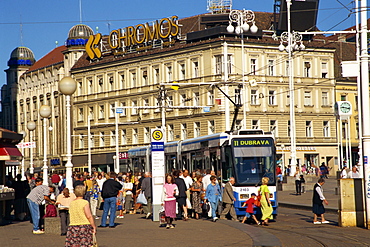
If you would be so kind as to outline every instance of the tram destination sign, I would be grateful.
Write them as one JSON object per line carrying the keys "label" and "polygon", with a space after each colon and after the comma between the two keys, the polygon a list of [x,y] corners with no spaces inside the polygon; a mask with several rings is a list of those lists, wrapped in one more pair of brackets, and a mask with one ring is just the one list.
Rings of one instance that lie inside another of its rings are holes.
{"label": "tram destination sign", "polygon": [[261,146],[265,147],[266,146],[270,146],[274,143],[272,139],[262,138],[264,139],[258,138],[260,139],[247,139],[243,138],[245,139],[233,139],[232,141],[232,145],[235,147],[252,147]]}

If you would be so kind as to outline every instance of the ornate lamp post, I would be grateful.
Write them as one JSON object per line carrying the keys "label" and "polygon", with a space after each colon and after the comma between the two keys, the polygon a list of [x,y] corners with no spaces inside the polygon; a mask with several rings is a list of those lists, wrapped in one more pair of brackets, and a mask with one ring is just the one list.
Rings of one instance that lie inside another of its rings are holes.
{"label": "ornate lamp post", "polygon": [[[32,144],[33,140],[33,131],[35,130],[36,126],[35,122],[33,121],[31,121],[27,123],[27,129],[29,130],[30,134],[30,141]],[[33,154],[33,146],[31,143],[30,150],[30,161],[29,165],[30,173],[33,174],[34,172]]]}
{"label": "ornate lamp post", "polygon": [[77,85],[77,84],[73,78],[69,77],[64,77],[59,83],[58,88],[59,86],[59,91],[66,96],[66,145],[67,150],[66,158],[67,156],[66,171],[66,187],[71,191],[73,191],[72,172],[73,165],[72,162],[71,141],[71,112],[70,114],[71,106],[71,95],[75,92]]}
{"label": "ornate lamp post", "polygon": [[[241,35],[242,60],[242,83],[244,88],[243,99],[243,128],[246,128],[246,109],[245,102],[247,101],[246,96],[245,77],[244,79],[245,66],[244,43],[244,37],[243,33],[249,31],[252,33],[257,33],[258,28],[255,24],[255,15],[253,11],[249,10],[232,10],[229,15],[230,22],[227,28],[228,33],[236,33],[237,35]],[[225,65],[225,69],[227,68]]]}
{"label": "ornate lamp post", "polygon": [[[291,168],[290,175],[293,176],[296,170],[296,136],[295,113],[295,99],[293,67],[293,50],[304,50],[305,48],[302,42],[302,35],[296,32],[291,32],[290,10],[291,4],[291,0],[286,0],[287,4],[287,18],[288,28],[287,32],[283,32],[281,35],[281,42],[279,46],[279,51],[284,51],[284,50],[288,52],[288,70],[289,82],[290,104],[290,130],[291,148],[290,153],[291,151]],[[287,46],[284,46],[284,43],[287,43]]]}
{"label": "ornate lamp post", "polygon": [[43,185],[48,185],[48,174],[47,155],[47,118],[49,118],[51,114],[51,110],[50,106],[46,105],[42,105],[39,110],[39,113],[40,115],[43,119],[43,134],[44,150],[43,169]]}

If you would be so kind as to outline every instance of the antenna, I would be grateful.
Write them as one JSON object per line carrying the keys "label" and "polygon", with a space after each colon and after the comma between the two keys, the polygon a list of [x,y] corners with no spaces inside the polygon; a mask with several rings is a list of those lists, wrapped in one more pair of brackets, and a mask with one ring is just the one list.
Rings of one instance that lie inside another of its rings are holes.
{"label": "antenna", "polygon": [[80,14],[80,24],[82,24],[82,0],[79,0],[79,4]]}
{"label": "antenna", "polygon": [[20,40],[21,46],[24,46],[23,41],[23,26],[22,19],[22,15],[20,15]]}

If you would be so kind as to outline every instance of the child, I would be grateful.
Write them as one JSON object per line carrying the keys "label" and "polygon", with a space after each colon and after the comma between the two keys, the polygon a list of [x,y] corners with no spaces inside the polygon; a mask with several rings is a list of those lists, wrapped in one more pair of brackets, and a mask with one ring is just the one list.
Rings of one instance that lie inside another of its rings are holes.
{"label": "child", "polygon": [[121,190],[118,192],[117,201],[117,210],[119,210],[119,216],[118,214],[117,218],[124,218],[123,207],[125,200],[125,198],[123,190]]}
{"label": "child", "polygon": [[301,190],[301,193],[305,193],[305,180],[303,175],[300,175]]}
{"label": "child", "polygon": [[251,196],[251,198],[246,201],[242,206],[243,207],[247,206],[246,210],[246,214],[241,223],[243,223],[245,222],[247,218],[252,217],[254,221],[255,221],[257,225],[260,225],[260,223],[257,219],[254,214],[254,204],[257,198],[256,194],[254,193],[252,193]]}

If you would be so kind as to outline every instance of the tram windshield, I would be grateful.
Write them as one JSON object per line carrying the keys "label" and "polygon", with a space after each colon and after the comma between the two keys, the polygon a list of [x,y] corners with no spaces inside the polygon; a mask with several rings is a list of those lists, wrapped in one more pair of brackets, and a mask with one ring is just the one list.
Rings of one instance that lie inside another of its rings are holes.
{"label": "tram windshield", "polygon": [[269,185],[275,185],[275,169],[276,165],[274,151],[274,144],[273,140],[268,138],[260,139],[247,139],[233,139],[232,146],[233,150],[234,162],[234,172],[237,185],[260,185],[262,177],[269,177]]}

